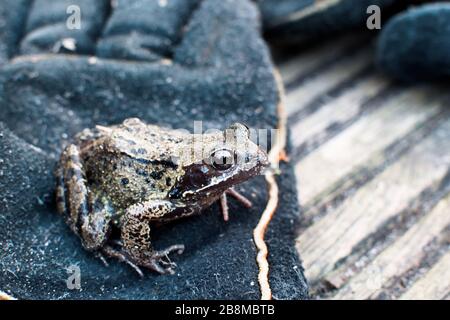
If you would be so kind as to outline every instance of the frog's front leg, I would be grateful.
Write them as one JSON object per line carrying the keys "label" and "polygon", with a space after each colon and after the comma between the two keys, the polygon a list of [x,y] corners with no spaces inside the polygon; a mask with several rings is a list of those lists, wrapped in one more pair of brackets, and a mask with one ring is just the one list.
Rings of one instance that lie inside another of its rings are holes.
{"label": "frog's front leg", "polygon": [[154,251],[151,245],[150,230],[150,222],[158,220],[165,215],[176,209],[175,205],[168,201],[160,200],[151,200],[140,204],[134,205],[128,209],[124,217],[123,225],[121,231],[121,236],[123,243],[123,248],[132,261],[136,264],[150,269],[163,274],[174,274],[173,267],[176,265],[163,260],[172,252],[177,251],[180,255],[184,250],[184,245],[174,245],[160,251]]}
{"label": "frog's front leg", "polygon": [[227,200],[227,194],[231,195],[233,197],[247,208],[251,208],[253,206],[252,205],[251,201],[241,194],[234,189],[232,188],[228,188],[220,197],[220,203],[223,217],[224,221],[228,221],[229,219],[229,210]]}

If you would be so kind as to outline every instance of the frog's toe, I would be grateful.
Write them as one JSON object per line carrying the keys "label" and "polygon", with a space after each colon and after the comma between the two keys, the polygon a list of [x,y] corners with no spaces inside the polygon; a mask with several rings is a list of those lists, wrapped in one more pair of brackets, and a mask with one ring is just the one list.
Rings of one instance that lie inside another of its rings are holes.
{"label": "frog's toe", "polygon": [[153,251],[149,260],[142,265],[146,267],[161,274],[175,274],[175,269],[177,265],[169,259],[169,254],[173,252],[180,254],[182,254],[184,250],[184,245],[173,245],[163,250],[157,251]]}
{"label": "frog's toe", "polygon": [[184,252],[185,246],[181,244],[176,244],[178,245],[173,245],[163,250],[158,251],[154,251],[152,254],[152,257],[157,258],[161,258],[168,257],[169,254],[173,252],[177,252],[177,254],[181,254]]}
{"label": "frog's toe", "polygon": [[[100,259],[102,257],[101,253],[109,257],[115,258],[122,262],[126,263],[134,269],[139,275],[139,276],[143,277],[144,275],[139,266],[143,267],[162,274],[174,274],[177,265],[169,259],[169,254],[173,252],[180,254],[182,254],[184,250],[184,245],[173,245],[163,250],[151,252],[150,256],[145,257],[134,258],[120,251],[115,249],[110,246],[105,246],[102,251],[99,255]],[[107,262],[103,258],[102,261]],[[119,245],[119,242],[114,244]]]}
{"label": "frog's toe", "polygon": [[145,268],[146,267],[161,274],[174,274],[175,270],[174,269],[176,265],[172,265],[171,263],[168,263],[168,265],[164,265],[168,262],[163,261],[159,258],[151,258],[149,262],[145,264]]}
{"label": "frog's toe", "polygon": [[143,277],[144,275],[140,268],[132,260],[128,258],[128,256],[121,252],[117,250],[116,250],[109,246],[105,246],[102,250],[102,253],[109,257],[118,259],[119,261],[124,262],[126,263],[136,271],[140,277]]}
{"label": "frog's toe", "polygon": [[165,261],[162,257],[159,261],[162,266],[167,267],[176,268],[177,266],[177,264],[176,263],[171,261],[168,256],[167,258],[166,256],[166,260]]}
{"label": "frog's toe", "polygon": [[100,252],[98,252],[95,254],[97,258],[99,258],[101,262],[102,262],[105,267],[109,267],[109,264],[102,253]]}

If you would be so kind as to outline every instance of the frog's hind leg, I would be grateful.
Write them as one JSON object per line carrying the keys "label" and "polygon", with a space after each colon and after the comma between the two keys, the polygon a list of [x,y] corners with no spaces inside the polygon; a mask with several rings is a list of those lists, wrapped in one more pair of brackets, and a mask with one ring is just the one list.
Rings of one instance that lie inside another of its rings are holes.
{"label": "frog's hind leg", "polygon": [[56,205],[58,213],[64,216],[65,218],[68,214],[66,204],[66,196],[64,180],[64,173],[63,164],[59,163],[55,171],[56,181]]}
{"label": "frog's hind leg", "polygon": [[111,230],[111,222],[114,215],[114,210],[109,200],[105,198],[95,195],[91,192],[88,194],[89,214],[81,216],[80,235],[82,239],[84,247],[89,250],[98,250],[102,248],[108,240]]}
{"label": "frog's hind leg", "polygon": [[247,208],[251,208],[252,204],[250,200],[249,200],[244,196],[232,188],[230,188],[225,191],[220,197],[220,202],[224,221],[228,221],[229,219],[229,209],[227,199],[227,194],[233,197],[237,200]]}
{"label": "frog's hind leg", "polygon": [[181,254],[184,250],[184,245],[173,245],[163,250],[159,251],[154,250],[151,245],[150,232],[150,223],[175,210],[175,206],[170,202],[161,200],[154,200],[135,205],[129,208],[124,218],[121,237],[123,242],[123,248],[133,263],[150,269],[162,274],[173,274],[174,270],[175,264],[167,260],[170,253],[175,252]]}
{"label": "frog's hind leg", "polygon": [[69,145],[62,153],[59,165],[56,171],[57,177],[57,208],[60,213],[66,216],[66,221],[74,233],[79,235],[80,217],[88,214],[88,192],[83,171],[78,149],[75,145]]}
{"label": "frog's hind leg", "polygon": [[57,206],[59,212],[66,215],[66,220],[71,229],[75,233],[81,238],[83,245],[87,250],[94,251],[100,249],[106,241],[110,230],[110,224],[112,209],[106,200],[98,198],[89,191],[86,180],[82,163],[80,159],[78,146],[73,145],[69,145],[62,154],[60,164],[56,171],[57,175]]}

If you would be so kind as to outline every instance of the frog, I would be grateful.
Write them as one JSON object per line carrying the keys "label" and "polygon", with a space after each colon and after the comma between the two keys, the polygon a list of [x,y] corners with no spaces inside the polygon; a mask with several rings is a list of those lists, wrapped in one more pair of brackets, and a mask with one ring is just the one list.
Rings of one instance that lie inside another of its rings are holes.
{"label": "frog", "polygon": [[162,274],[173,274],[177,266],[168,256],[173,253],[182,254],[185,248],[184,244],[174,244],[162,250],[156,250],[151,241],[151,230],[165,223],[202,213],[215,202],[219,201],[224,221],[228,221],[229,213],[227,196],[231,196],[249,209],[252,205],[251,201],[236,190],[235,186],[263,172],[269,165],[267,154],[263,149],[252,141],[249,128],[241,123],[232,124],[226,130],[211,130],[205,133],[197,134],[146,123],[138,118],[129,118],[119,124],[107,126],[98,125],[91,129],[83,129],[63,150],[55,170],[56,180],[56,209],[65,219],[70,229],[80,238],[83,247],[97,256],[108,266],[107,259],[116,259],[129,265],[142,277],[144,268]]}

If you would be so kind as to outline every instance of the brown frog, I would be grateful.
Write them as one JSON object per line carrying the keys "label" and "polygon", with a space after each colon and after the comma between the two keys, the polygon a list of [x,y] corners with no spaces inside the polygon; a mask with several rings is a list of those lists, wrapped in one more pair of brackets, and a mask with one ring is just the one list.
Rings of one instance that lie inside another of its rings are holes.
{"label": "brown frog", "polygon": [[[224,219],[228,221],[227,195],[233,196],[247,207],[251,206],[250,201],[236,191],[232,187],[260,173],[268,165],[267,154],[251,141],[248,127],[236,123],[226,130],[197,135],[146,124],[133,117],[119,125],[107,127],[99,126],[92,130],[86,129],[76,136],[74,143],[65,148],[56,171],[57,181],[57,207],[59,212],[64,215],[69,226],[81,239],[83,245],[87,250],[96,252],[106,264],[104,256],[116,258],[130,265],[142,276],[139,265],[163,274],[174,273],[175,264],[169,260],[168,255],[172,252],[183,253],[184,245],[173,245],[161,251],[154,250],[151,245],[150,230],[156,224],[197,214],[214,202],[220,200]],[[113,242],[111,234],[114,229],[120,231],[120,240]]]}

